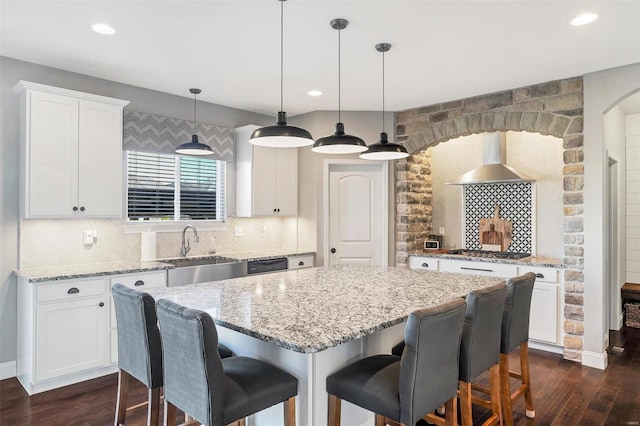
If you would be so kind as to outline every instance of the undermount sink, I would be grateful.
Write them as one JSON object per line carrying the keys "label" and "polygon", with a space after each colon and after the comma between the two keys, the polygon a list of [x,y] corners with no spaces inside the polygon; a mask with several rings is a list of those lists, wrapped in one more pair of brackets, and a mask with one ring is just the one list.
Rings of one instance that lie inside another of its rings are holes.
{"label": "undermount sink", "polygon": [[241,277],[247,275],[247,265],[246,261],[218,256],[213,257],[196,259],[183,258],[163,260],[164,263],[170,263],[177,268],[168,270],[168,286],[176,286]]}

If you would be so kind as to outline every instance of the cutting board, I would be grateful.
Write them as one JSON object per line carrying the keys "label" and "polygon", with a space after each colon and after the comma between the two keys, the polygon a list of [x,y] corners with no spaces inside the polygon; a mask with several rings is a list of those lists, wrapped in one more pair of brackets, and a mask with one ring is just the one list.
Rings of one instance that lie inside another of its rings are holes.
{"label": "cutting board", "polygon": [[499,205],[495,205],[494,216],[491,218],[481,218],[479,224],[480,238],[480,242],[484,250],[501,251],[505,251],[510,246],[513,236],[513,226],[512,221],[501,219],[499,215]]}

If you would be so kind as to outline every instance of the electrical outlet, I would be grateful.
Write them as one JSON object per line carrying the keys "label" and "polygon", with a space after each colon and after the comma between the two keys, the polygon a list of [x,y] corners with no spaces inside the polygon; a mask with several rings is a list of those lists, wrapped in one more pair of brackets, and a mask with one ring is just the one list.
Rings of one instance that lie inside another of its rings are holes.
{"label": "electrical outlet", "polygon": [[267,229],[266,225],[263,225],[261,228],[261,236],[266,236],[267,234]]}
{"label": "electrical outlet", "polygon": [[243,228],[239,226],[236,226],[234,229],[234,233],[235,237],[242,237],[243,235]]}
{"label": "electrical outlet", "polygon": [[94,240],[97,235],[97,234],[96,230],[85,230],[83,233],[83,244],[88,245],[90,245],[94,244],[95,240]]}
{"label": "electrical outlet", "polygon": [[445,235],[445,227],[439,227],[439,234],[443,236]]}

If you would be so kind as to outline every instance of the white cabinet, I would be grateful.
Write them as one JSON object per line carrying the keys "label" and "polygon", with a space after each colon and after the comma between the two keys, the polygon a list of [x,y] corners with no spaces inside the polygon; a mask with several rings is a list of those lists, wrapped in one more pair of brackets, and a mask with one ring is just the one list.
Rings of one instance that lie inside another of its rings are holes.
{"label": "white cabinet", "polygon": [[311,255],[289,256],[287,257],[288,269],[289,270],[301,269],[314,267],[314,261],[315,257],[312,253]]}
{"label": "white cabinet", "polygon": [[147,272],[55,281],[31,282],[25,278],[18,279],[18,328],[17,375],[20,382],[30,395],[97,377],[117,371],[117,333],[110,288],[116,281],[135,289],[166,286],[166,271]]}
{"label": "white cabinet", "polygon": [[296,216],[298,209],[298,155],[297,148],[271,148],[252,145],[249,141],[252,132],[260,126],[248,125],[235,129],[237,150],[236,155],[236,216],[241,217],[264,216]]}
{"label": "white cabinet", "polygon": [[23,81],[19,81],[13,90],[21,96],[21,214],[27,218],[118,217],[122,217],[122,119],[123,107],[129,102]]}
{"label": "white cabinet", "polygon": [[[532,296],[530,318],[529,336],[536,348],[558,351],[552,347],[559,347],[563,345],[562,326],[562,274],[560,269],[549,267],[543,267],[512,263],[497,263],[450,259],[438,259],[434,257],[420,256],[410,256],[410,269],[435,271],[508,278],[522,275],[528,272],[536,273],[536,280]],[[543,346],[536,346],[536,342],[541,342]]]}

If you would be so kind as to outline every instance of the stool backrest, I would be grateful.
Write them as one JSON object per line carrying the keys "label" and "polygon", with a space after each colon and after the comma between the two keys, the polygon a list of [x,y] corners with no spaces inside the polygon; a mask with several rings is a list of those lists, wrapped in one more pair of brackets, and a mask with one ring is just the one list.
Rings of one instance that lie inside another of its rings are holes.
{"label": "stool backrest", "polygon": [[224,374],[221,359],[218,350],[218,338],[216,328],[212,319],[206,312],[194,309],[189,309],[166,299],[160,299],[157,303],[157,311],[162,339],[164,363],[164,391],[165,399],[200,422],[209,426],[223,426],[224,384]]}
{"label": "stool backrest", "polygon": [[150,389],[158,388],[163,386],[163,366],[161,340],[157,324],[155,300],[147,293],[131,289],[121,284],[116,283],[112,287],[112,292],[118,329],[118,364],[120,369],[125,371],[143,383]]}
{"label": "stool backrest", "polygon": [[523,343],[528,341],[531,298],[536,277],[534,273],[530,272],[520,276],[512,278],[507,280],[507,295],[505,303],[502,324],[501,353],[508,354]]}
{"label": "stool backrest", "polygon": [[401,412],[401,423],[412,426],[425,415],[455,396],[458,388],[458,366],[460,350],[460,342],[463,326],[466,303],[462,298],[435,307],[418,310],[411,313],[408,319],[404,334],[406,345],[402,355],[399,388]]}
{"label": "stool backrest", "polygon": [[467,305],[460,352],[460,364],[459,379],[469,383],[480,374],[499,362],[501,327],[507,289],[506,284],[502,283],[497,285],[470,292],[466,299]]}

